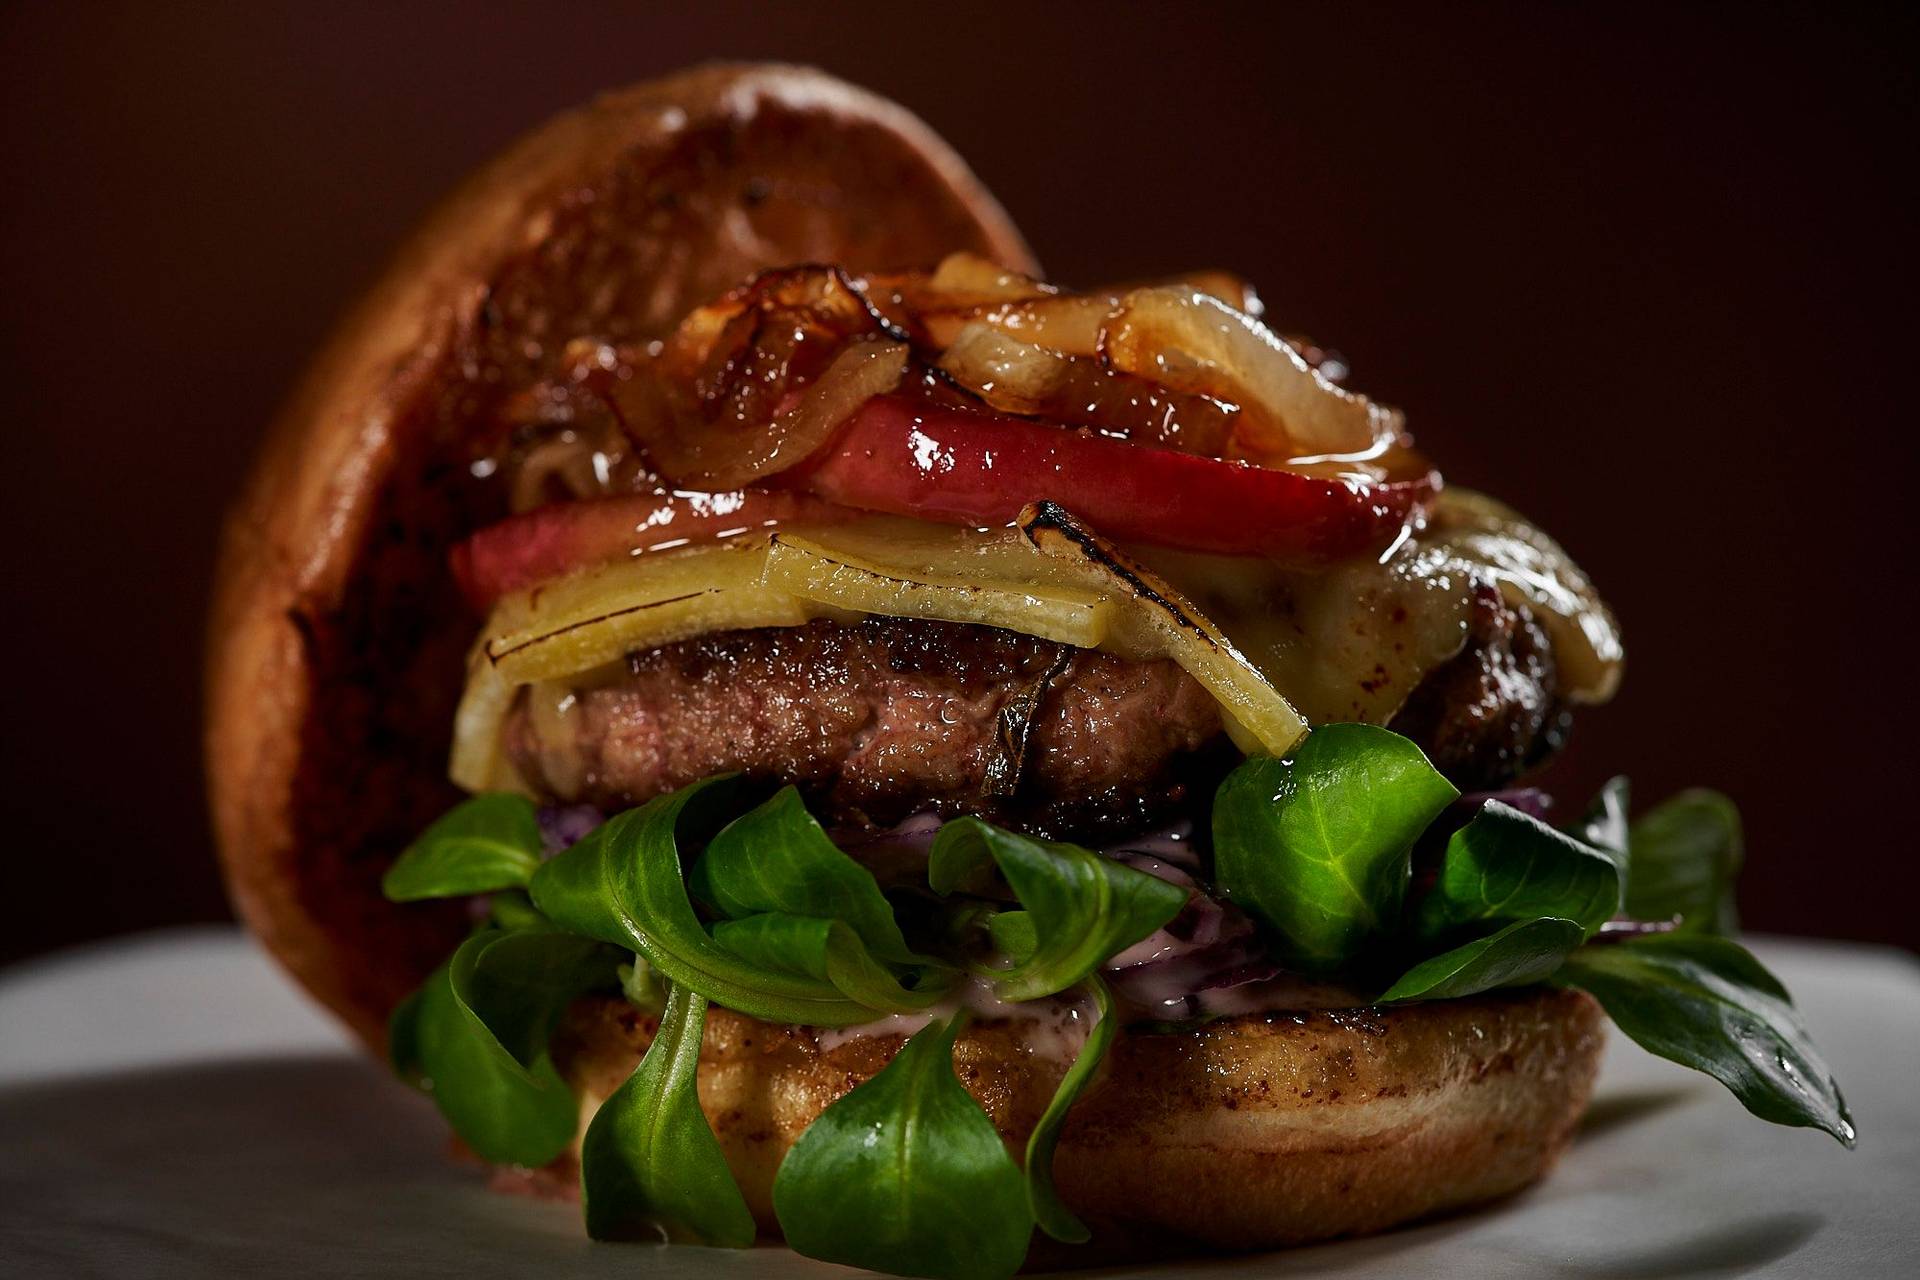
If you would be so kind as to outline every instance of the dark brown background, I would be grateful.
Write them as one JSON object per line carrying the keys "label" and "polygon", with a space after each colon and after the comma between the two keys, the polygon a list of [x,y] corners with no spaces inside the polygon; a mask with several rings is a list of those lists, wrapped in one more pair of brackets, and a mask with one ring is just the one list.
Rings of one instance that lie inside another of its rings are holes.
{"label": "dark brown background", "polygon": [[1231,265],[1260,283],[1275,319],[1345,350],[1362,388],[1400,404],[1454,481],[1494,488],[1558,533],[1612,596],[1633,654],[1624,696],[1583,721],[1555,778],[1571,795],[1624,768],[1647,799],[1697,781],[1730,790],[1746,808],[1752,852],[1742,900],[1753,927],[1920,944],[1915,912],[1910,492],[1915,203],[1901,189],[1916,138],[1911,20],[1819,13],[1547,12],[1533,5],[1342,13],[1166,7],[1123,20],[1091,9],[858,6],[564,8],[409,5],[399,14],[339,2],[290,7],[10,7],[0,18],[5,485],[6,909],[0,959],[113,931],[224,915],[201,807],[197,730],[199,629],[216,521],[272,408],[335,314],[424,205],[517,131],[598,89],[721,55],[813,61],[905,101],[951,139],[1004,199],[1058,279],[1087,283],[1196,265]]}

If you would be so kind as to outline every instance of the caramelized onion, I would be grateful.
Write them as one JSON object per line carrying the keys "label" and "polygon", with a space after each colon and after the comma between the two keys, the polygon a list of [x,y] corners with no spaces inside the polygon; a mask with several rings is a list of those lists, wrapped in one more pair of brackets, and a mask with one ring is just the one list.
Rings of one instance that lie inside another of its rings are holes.
{"label": "caramelized onion", "polygon": [[[859,401],[847,399],[857,385],[892,389],[905,369],[905,350],[889,351],[904,338],[838,268],[808,267],[766,274],[719,302],[692,312],[656,355],[638,361],[632,376],[606,388],[622,426],[663,478],[681,487],[710,490],[737,489],[800,462],[832,428]],[[805,387],[819,391],[796,402],[791,398]]]}
{"label": "caramelized onion", "polygon": [[1116,305],[1116,298],[1104,295],[1065,295],[1003,305],[933,310],[920,316],[921,328],[933,346],[948,346],[970,327],[985,326],[1000,330],[1021,341],[1042,345],[1061,355],[1097,356],[1101,334]]}
{"label": "caramelized onion", "polygon": [[499,731],[521,686],[504,678],[486,657],[484,635],[469,654],[466,683],[456,712],[448,772],[451,781],[468,791],[508,790],[525,792],[528,788],[507,759]]}
{"label": "caramelized onion", "polygon": [[1103,354],[1113,367],[1180,390],[1206,395],[1244,409],[1231,442],[1234,455],[1268,465],[1308,456],[1367,455],[1397,437],[1402,426],[1398,413],[1336,386],[1314,370],[1296,350],[1256,320],[1199,291],[1176,286],[1138,290],[1124,298],[1103,338]]}
{"label": "caramelized onion", "polygon": [[607,456],[576,432],[567,429],[555,437],[531,448],[513,471],[511,482],[510,509],[516,513],[526,512],[547,504],[557,494],[566,499],[587,499],[606,493]]}
{"label": "caramelized onion", "polygon": [[1058,293],[1057,289],[971,253],[959,252],[945,257],[925,283],[925,292],[951,306],[1012,302],[1043,297]]}
{"label": "caramelized onion", "polygon": [[972,321],[957,333],[938,360],[938,366],[993,407],[1016,414],[1036,414],[1052,403],[1073,372],[1069,357],[1057,351],[1018,339],[987,324]]}
{"label": "caramelized onion", "polygon": [[[731,490],[758,483],[811,457],[866,398],[913,386],[935,404],[975,405],[1201,455],[1363,482],[1391,478],[1408,469],[1394,458],[1405,447],[1399,414],[1342,389],[1318,370],[1319,350],[1280,338],[1253,317],[1261,303],[1244,281],[1223,271],[1196,272],[1162,283],[1070,294],[976,256],[956,253],[931,272],[874,273],[856,281],[834,267],[806,267],[769,272],[689,317],[650,354],[625,353],[586,381],[613,406],[636,471],[660,488]],[[597,456],[550,449],[527,456],[516,492],[576,496],[596,479]]]}
{"label": "caramelized onion", "polygon": [[1203,269],[1157,280],[1142,281],[1130,287],[1127,292],[1158,285],[1183,284],[1198,292],[1214,297],[1229,306],[1257,319],[1264,315],[1264,303],[1251,283],[1234,273],[1217,269]]}
{"label": "caramelized onion", "polygon": [[588,766],[581,749],[582,735],[573,731],[572,722],[579,718],[578,694],[567,682],[539,682],[528,686],[520,696],[526,699],[529,731],[544,745],[540,754],[543,779],[555,795],[577,795],[585,783]]}
{"label": "caramelized onion", "polygon": [[794,404],[776,416],[770,430],[776,440],[754,479],[789,468],[812,454],[866,400],[892,391],[899,385],[907,367],[909,348],[903,343],[867,339],[855,341],[842,350],[817,381],[805,389]]}
{"label": "caramelized onion", "polygon": [[1224,304],[1257,316],[1262,305],[1250,286],[1226,272],[1201,271],[1155,281],[1082,293],[1053,295],[989,305],[929,309],[918,317],[921,329],[934,346],[947,346],[969,324],[982,323],[1003,330],[1015,337],[1069,356],[1098,357],[1101,353],[1102,335],[1127,296],[1144,288],[1175,287],[1217,298]]}
{"label": "caramelized onion", "polygon": [[987,323],[975,321],[963,328],[940,358],[938,367],[971,393],[1001,412],[1042,417],[1064,424],[1094,426],[1143,444],[1156,444],[1206,456],[1218,456],[1230,437],[1237,409],[1204,397],[1171,391],[1135,377],[1108,369],[1095,359],[1064,355],[1050,347],[1027,342]]}

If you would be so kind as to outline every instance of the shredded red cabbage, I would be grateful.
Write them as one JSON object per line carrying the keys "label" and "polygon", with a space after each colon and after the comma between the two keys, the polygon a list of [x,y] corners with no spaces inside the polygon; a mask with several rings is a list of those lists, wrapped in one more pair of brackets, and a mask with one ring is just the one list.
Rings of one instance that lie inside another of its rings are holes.
{"label": "shredded red cabbage", "polygon": [[1275,979],[1283,971],[1269,958],[1252,921],[1242,911],[1211,896],[1191,873],[1200,869],[1200,859],[1189,824],[1129,842],[1104,852],[1114,860],[1189,890],[1188,902],[1166,926],[1111,958],[1103,970],[1111,987],[1122,1000],[1168,1018],[1191,1017],[1204,1010],[1200,994]]}
{"label": "shredded red cabbage", "polygon": [[548,805],[540,808],[537,817],[545,856],[550,858],[570,847],[606,821],[608,815],[595,806],[584,804]]}
{"label": "shredded red cabbage", "polygon": [[893,827],[881,829],[836,829],[828,834],[838,847],[862,861],[872,860],[890,862],[902,856],[915,855],[924,860],[942,823],[940,816],[930,810],[913,814]]}

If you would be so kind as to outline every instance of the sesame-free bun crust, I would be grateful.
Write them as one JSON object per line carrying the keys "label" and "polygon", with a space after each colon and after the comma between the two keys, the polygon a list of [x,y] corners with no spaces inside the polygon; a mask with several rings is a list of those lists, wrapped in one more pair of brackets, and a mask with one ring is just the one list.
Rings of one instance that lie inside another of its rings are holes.
{"label": "sesame-free bun crust", "polygon": [[1010,220],[946,145],[900,107],[813,70],[776,65],[710,66],[605,96],[532,132],[474,175],[426,219],[319,355],[279,417],[225,530],[209,636],[206,743],[211,809],[230,894],[247,923],[298,979],[372,1045],[383,1040],[385,1015],[460,936],[459,910],[389,906],[377,891],[380,872],[419,829],[456,799],[443,775],[464,650],[476,625],[450,584],[445,550],[471,529],[505,513],[500,493],[467,477],[469,441],[508,396],[557,369],[568,338],[638,341],[669,331],[684,313],[767,267],[825,260],[864,270],[926,264],[965,249],[1024,270],[1036,269]]}
{"label": "sesame-free bun crust", "polygon": [[[1379,1010],[1240,1016],[1189,1029],[1121,1031],[1100,1077],[1072,1111],[1054,1165],[1058,1190],[1096,1233],[1090,1247],[1037,1246],[1029,1264],[1078,1265],[1165,1252],[1271,1248],[1372,1231],[1511,1194],[1540,1177],[1568,1144],[1590,1095],[1603,1041],[1600,1010],[1584,992],[1537,989]],[[815,1032],[760,1023],[718,1008],[710,1010],[699,1076],[700,1100],[762,1230],[774,1236],[771,1184],[783,1154],[824,1107],[882,1068],[903,1041],[895,1035],[858,1038],[823,1050]],[[1066,1066],[1062,1057],[1039,1052],[1029,1023],[987,1022],[968,1026],[955,1049],[956,1071],[1016,1151],[1022,1149]],[[556,1061],[585,1098],[602,1099],[630,1075],[656,1024],[620,1000],[577,1003],[555,1041]],[[576,1174],[564,1161],[554,1185],[569,1186]]]}

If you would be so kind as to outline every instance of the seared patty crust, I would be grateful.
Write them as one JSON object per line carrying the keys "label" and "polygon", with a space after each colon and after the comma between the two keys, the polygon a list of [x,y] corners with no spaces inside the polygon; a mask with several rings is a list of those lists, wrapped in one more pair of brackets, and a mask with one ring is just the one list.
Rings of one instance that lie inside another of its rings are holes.
{"label": "seared patty crust", "polygon": [[801,627],[722,632],[634,655],[616,681],[576,691],[571,707],[559,716],[536,716],[526,694],[506,722],[505,741],[511,760],[529,781],[553,797],[622,809],[719,771],[799,784],[824,818],[848,826],[888,825],[918,810],[982,813],[1040,831],[1133,829],[1179,809],[1195,765],[1222,736],[1218,706],[1205,690],[1169,661],[1133,662],[1004,630],[961,624],[874,617],[849,625],[820,620]]}
{"label": "seared patty crust", "polygon": [[1570,718],[1558,691],[1558,676],[1550,639],[1528,609],[1510,604],[1493,586],[1483,584],[1474,589],[1466,645],[1457,657],[1426,675],[1387,726],[1417,742],[1445,775],[1463,790],[1491,790],[1507,784],[1560,747]]}
{"label": "seared patty crust", "polygon": [[[528,691],[514,708],[504,730],[508,754],[525,779],[550,798],[621,810],[720,771],[798,784],[824,819],[849,826],[888,825],[918,810],[977,813],[1041,834],[1076,837],[1132,831],[1179,814],[1193,795],[1205,795],[1234,760],[1214,699],[1170,660],[1135,662],[1003,630],[964,624],[872,617],[850,625],[823,620],[798,627],[722,632],[632,655],[621,676],[583,689]],[[1440,768],[1465,789],[1500,785],[1552,747],[1558,718],[1550,644],[1533,619],[1489,589],[1476,596],[1466,648],[1418,687],[1391,726],[1419,741]],[[537,714],[536,698],[555,709]]]}

